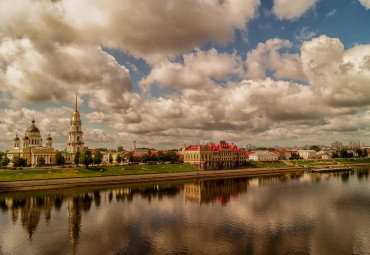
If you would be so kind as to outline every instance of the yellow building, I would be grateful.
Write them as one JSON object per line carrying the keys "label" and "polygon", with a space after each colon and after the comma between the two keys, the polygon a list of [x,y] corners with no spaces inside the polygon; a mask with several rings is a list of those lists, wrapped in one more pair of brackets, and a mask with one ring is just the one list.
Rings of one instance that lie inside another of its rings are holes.
{"label": "yellow building", "polygon": [[35,120],[32,120],[31,126],[26,130],[25,135],[21,141],[17,135],[13,140],[13,148],[7,152],[7,157],[11,160],[16,156],[23,158],[26,160],[27,165],[36,165],[39,157],[43,157],[45,160],[45,164],[49,165],[50,164],[55,164],[55,156],[56,152],[52,146],[52,139],[49,134],[46,140],[46,146],[44,147],[39,129],[35,125]]}
{"label": "yellow building", "polygon": [[221,142],[217,145],[213,143],[209,143],[205,145],[199,145],[184,147],[182,151],[184,156],[184,162],[192,165],[196,168],[200,170],[215,169],[227,168],[228,169],[245,165],[246,161],[246,152],[243,150],[237,148],[235,144],[229,144],[224,141],[219,141]]}

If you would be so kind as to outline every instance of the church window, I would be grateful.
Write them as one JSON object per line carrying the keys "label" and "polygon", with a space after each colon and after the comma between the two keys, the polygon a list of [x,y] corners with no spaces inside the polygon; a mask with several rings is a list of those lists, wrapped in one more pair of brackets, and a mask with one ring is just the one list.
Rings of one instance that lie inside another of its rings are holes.
{"label": "church window", "polygon": [[77,136],[77,142],[79,142],[79,136]]}

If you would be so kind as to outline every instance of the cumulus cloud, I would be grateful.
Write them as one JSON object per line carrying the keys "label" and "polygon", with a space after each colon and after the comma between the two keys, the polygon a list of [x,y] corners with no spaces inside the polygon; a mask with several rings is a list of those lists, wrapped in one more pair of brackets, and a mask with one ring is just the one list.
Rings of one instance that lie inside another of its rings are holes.
{"label": "cumulus cloud", "polygon": [[286,0],[274,0],[273,12],[274,12],[276,16],[280,19],[294,19],[298,18],[302,15],[313,6],[318,1],[316,0],[298,0],[294,1]]}
{"label": "cumulus cloud", "polygon": [[294,45],[289,41],[276,38],[267,40],[265,43],[259,43],[257,47],[249,52],[248,52],[246,61],[247,71],[247,76],[254,79],[266,79],[266,72],[269,70],[274,72],[274,77],[279,79],[284,78],[299,80],[305,80],[305,76],[302,70],[299,54],[280,53],[280,50],[286,48],[290,48]]}
{"label": "cumulus cloud", "polygon": [[183,54],[183,63],[173,62],[168,60],[154,65],[149,75],[141,80],[139,83],[146,91],[150,85],[155,84],[164,87],[170,87],[180,89],[186,88],[195,89],[208,89],[217,86],[213,80],[224,80],[230,78],[230,75],[236,74],[242,76],[244,71],[243,72],[241,57],[236,54],[219,53],[214,48],[208,51],[204,51],[198,50],[194,53]]}
{"label": "cumulus cloud", "polygon": [[368,9],[370,9],[370,0],[359,0],[362,5]]}
{"label": "cumulus cloud", "polygon": [[129,106],[127,95],[124,95],[133,91],[128,69],[121,65],[110,55],[104,51],[98,46],[81,46],[73,44],[68,45],[55,43],[53,45],[53,49],[48,52],[39,51],[34,43],[29,38],[18,39],[4,38],[0,44],[0,80],[2,84],[0,91],[7,95],[11,95],[13,99],[21,103],[60,102],[71,102],[74,97],[73,95],[77,90],[81,94],[86,94],[90,95],[90,107],[106,107],[110,109],[124,108]]}
{"label": "cumulus cloud", "polygon": [[323,35],[303,44],[301,50],[301,57],[304,71],[308,78],[308,81],[313,92],[324,101],[328,104],[335,107],[347,107],[364,106],[370,104],[368,85],[370,81],[370,45],[358,45],[345,51],[343,45],[339,39],[327,37]]}
{"label": "cumulus cloud", "polygon": [[212,1],[205,0],[199,1],[195,0],[187,1],[168,1],[164,0],[139,2],[134,0],[124,1],[110,0],[103,3],[97,0],[76,2],[72,0],[54,1],[47,2],[43,1],[9,1],[1,1],[0,8],[0,29],[5,34],[16,37],[22,36],[38,42],[38,47],[48,48],[50,43],[56,41],[66,43],[97,43],[109,48],[127,51],[135,56],[150,60],[169,55],[176,55],[180,52],[186,51],[199,46],[208,41],[213,41],[224,44],[230,42],[233,38],[235,29],[245,29],[246,22],[254,16],[256,8],[261,4],[259,0],[244,1],[240,0]]}

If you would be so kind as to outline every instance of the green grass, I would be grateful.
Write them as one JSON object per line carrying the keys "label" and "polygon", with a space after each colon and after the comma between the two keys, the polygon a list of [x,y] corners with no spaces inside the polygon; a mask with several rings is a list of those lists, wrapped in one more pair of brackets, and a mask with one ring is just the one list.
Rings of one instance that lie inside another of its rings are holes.
{"label": "green grass", "polygon": [[34,180],[56,179],[77,178],[91,177],[110,176],[138,175],[141,174],[155,174],[168,173],[183,172],[196,171],[192,166],[185,164],[167,164],[163,165],[148,165],[126,166],[115,166],[93,167],[88,168],[90,169],[80,168],[73,168],[53,169],[11,170],[6,170],[0,171],[0,182],[5,181]]}
{"label": "green grass", "polygon": [[370,158],[352,158],[350,159],[336,159],[335,161],[339,162],[343,164],[347,164],[360,163],[370,163]]}
{"label": "green grass", "polygon": [[248,167],[256,168],[273,167],[279,167],[286,166],[286,164],[281,162],[271,163],[266,163],[252,162],[248,162]]}

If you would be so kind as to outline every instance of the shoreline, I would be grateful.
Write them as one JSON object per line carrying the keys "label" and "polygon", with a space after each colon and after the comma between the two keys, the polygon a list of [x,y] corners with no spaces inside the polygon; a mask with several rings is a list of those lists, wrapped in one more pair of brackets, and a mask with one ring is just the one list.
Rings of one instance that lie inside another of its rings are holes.
{"label": "shoreline", "polygon": [[281,174],[291,172],[296,172],[307,171],[307,169],[301,168],[293,166],[295,167],[264,168],[249,168],[225,170],[199,171],[185,172],[177,173],[155,174],[135,175],[117,176],[95,177],[74,178],[66,179],[35,180],[31,181],[18,181],[4,182],[0,183],[0,193],[7,192],[29,190],[54,189],[73,187],[78,187],[100,185],[129,184],[140,183],[159,182],[183,180],[188,180],[206,178],[239,177],[244,176],[251,176],[268,175]]}
{"label": "shoreline", "polygon": [[[248,168],[224,170],[198,171],[176,173],[156,174],[131,175],[119,176],[89,177],[64,179],[37,180],[27,181],[22,181],[0,182],[0,193],[6,192],[30,190],[35,190],[56,189],[74,187],[111,185],[122,184],[147,183],[152,182],[161,182],[183,180],[188,180],[206,178],[219,178],[251,176],[274,175],[295,172],[301,172],[308,171],[308,169],[295,166],[287,166],[283,167],[253,168]],[[370,165],[370,163],[357,163],[352,164],[344,164],[347,166],[365,166]]]}

